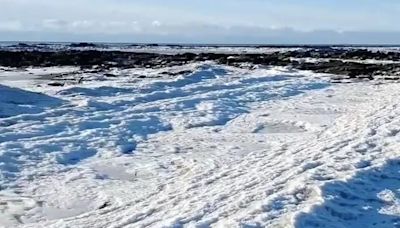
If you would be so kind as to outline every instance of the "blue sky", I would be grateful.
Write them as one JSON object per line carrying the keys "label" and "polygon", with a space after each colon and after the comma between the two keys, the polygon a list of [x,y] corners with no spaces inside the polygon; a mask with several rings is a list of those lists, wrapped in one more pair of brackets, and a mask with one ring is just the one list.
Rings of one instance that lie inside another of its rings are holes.
{"label": "blue sky", "polygon": [[109,0],[0,0],[0,39],[5,40],[66,41],[98,41],[121,42],[159,42],[216,43],[400,43],[400,1],[395,0],[242,0]]}

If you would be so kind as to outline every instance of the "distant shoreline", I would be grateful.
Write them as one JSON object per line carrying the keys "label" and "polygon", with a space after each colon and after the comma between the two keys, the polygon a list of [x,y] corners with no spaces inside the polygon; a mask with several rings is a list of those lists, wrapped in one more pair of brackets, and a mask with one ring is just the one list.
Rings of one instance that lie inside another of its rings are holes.
{"label": "distant shoreline", "polygon": [[155,69],[178,66],[192,63],[207,62],[213,62],[217,64],[245,68],[251,66],[271,67],[275,66],[286,67],[299,70],[305,70],[338,76],[342,79],[349,79],[372,80],[377,79],[400,80],[399,68],[400,70],[400,48],[353,48],[349,47],[341,48],[324,47],[312,48],[257,48],[251,47],[247,48],[233,47],[210,48],[206,47],[188,47],[182,46],[169,48],[164,46],[142,46],[127,47],[119,46],[99,46],[93,43],[53,44],[46,46],[48,44],[31,44],[19,43],[14,46],[0,46],[0,66],[17,68],[30,67],[45,67],[76,66],[84,70],[92,72],[104,72],[115,69],[150,68]]}
{"label": "distant shoreline", "polygon": [[85,41],[79,42],[71,42],[67,41],[63,42],[55,42],[33,41],[0,41],[0,45],[16,45],[20,44],[37,45],[63,45],[84,43],[88,44],[92,44],[102,46],[135,46],[158,47],[156,46],[165,47],[229,47],[242,47],[244,48],[249,47],[256,48],[254,47],[265,48],[308,48],[306,47],[314,48],[323,47],[321,48],[332,47],[400,47],[400,44],[232,44],[192,43],[139,43],[131,42],[133,43],[121,42],[89,42]]}

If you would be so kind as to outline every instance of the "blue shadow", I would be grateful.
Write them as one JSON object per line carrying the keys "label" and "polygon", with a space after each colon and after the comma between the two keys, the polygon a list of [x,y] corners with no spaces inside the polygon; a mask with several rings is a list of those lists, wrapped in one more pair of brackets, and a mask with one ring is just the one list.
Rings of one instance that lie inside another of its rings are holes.
{"label": "blue shadow", "polygon": [[[325,202],[321,205],[317,206],[309,213],[304,213],[299,215],[296,220],[295,227],[300,228],[312,228],[316,227],[337,228],[361,228],[378,227],[387,228],[400,227],[400,171],[400,160],[391,160],[383,168],[366,168],[367,170],[361,171],[349,181],[336,181],[325,184],[322,189],[323,198]],[[385,200],[381,197],[379,197],[382,192],[389,192],[394,200]],[[381,210],[392,206],[396,210],[395,213],[386,213]]]}
{"label": "blue shadow", "polygon": [[14,88],[3,85],[0,84],[0,119],[23,114],[35,114],[43,112],[45,110],[53,108],[51,107],[59,106],[63,104],[62,100],[57,98],[51,97],[41,93],[37,93],[23,90],[18,88]]}

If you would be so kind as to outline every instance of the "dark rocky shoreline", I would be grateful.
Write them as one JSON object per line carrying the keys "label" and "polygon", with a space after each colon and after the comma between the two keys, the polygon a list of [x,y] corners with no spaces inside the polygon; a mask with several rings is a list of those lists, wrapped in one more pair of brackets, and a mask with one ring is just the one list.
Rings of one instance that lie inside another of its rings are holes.
{"label": "dark rocky shoreline", "polygon": [[[368,79],[372,80],[377,78],[395,80],[400,79],[400,57],[400,52],[375,52],[364,49],[328,48],[310,48],[293,51],[277,52],[265,54],[243,54],[197,53],[166,54],[113,51],[91,50],[72,50],[50,51],[12,51],[4,50],[0,51],[0,66],[21,68],[25,67],[78,66],[84,69],[93,69],[106,70],[114,67],[123,68],[159,68],[173,66],[202,61],[214,61],[220,64],[224,64],[234,66],[244,66],[246,63],[267,66],[288,66],[296,69],[305,70],[309,70],[320,73],[326,73],[340,76],[344,78],[355,79]],[[365,60],[373,60],[377,63],[372,63],[362,62]],[[305,61],[310,58],[317,61]],[[384,63],[378,61],[390,61]]]}

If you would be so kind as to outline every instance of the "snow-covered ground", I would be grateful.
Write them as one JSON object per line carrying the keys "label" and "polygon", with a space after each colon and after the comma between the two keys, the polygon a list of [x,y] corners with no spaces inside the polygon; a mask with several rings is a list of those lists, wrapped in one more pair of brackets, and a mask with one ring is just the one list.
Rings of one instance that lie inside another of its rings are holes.
{"label": "snow-covered ground", "polygon": [[[250,70],[205,63],[198,63],[166,69],[129,69],[116,71],[120,77],[87,81],[82,84],[63,87],[48,87],[38,75],[43,73],[43,69],[30,69],[24,78],[10,78],[10,71],[0,72],[0,226],[11,227],[292,227],[394,227],[400,225],[400,162],[398,158],[400,145],[400,85],[395,83],[371,82],[343,84],[330,84],[328,76],[283,68],[268,68],[256,67]],[[192,71],[184,75],[156,78],[152,77],[166,71]],[[49,70],[53,72],[74,72],[71,68]],[[136,75],[146,75],[149,79],[138,79]],[[82,75],[95,79],[97,75]]]}
{"label": "snow-covered ground", "polygon": [[328,58],[293,58],[293,57],[289,59],[292,61],[296,61],[300,62],[313,63],[325,62],[334,61],[338,61],[354,63],[369,64],[399,64],[400,62],[400,61],[388,60],[384,60],[368,59],[362,60],[352,59],[348,59]]}

